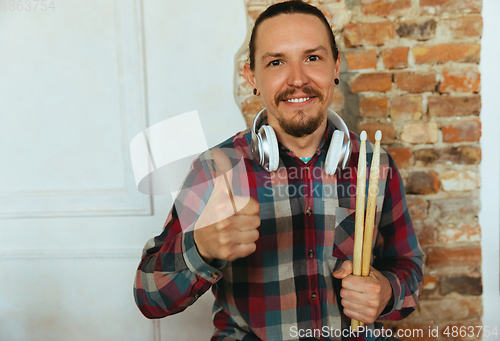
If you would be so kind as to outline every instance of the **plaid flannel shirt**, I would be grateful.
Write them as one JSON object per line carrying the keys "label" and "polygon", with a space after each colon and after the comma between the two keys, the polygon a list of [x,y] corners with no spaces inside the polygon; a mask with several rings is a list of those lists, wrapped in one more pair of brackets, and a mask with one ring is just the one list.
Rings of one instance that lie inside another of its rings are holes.
{"label": "plaid flannel shirt", "polygon": [[[322,142],[312,159],[305,163],[279,142],[280,161],[278,171],[268,172],[251,160],[250,149],[251,133],[246,129],[214,148],[233,148],[243,153],[250,195],[260,203],[260,224],[256,251],[248,256],[231,262],[216,260],[207,265],[198,253],[191,229],[185,229],[186,224],[193,226],[210,196],[213,186],[208,185],[216,175],[210,152],[203,153],[193,163],[182,188],[191,190],[182,203],[178,197],[166,221],[163,233],[147,242],[136,276],[134,295],[139,309],[147,318],[160,318],[183,311],[211,287],[215,298],[213,313],[215,331],[211,340],[382,340],[367,334],[338,337],[340,332],[349,328],[350,319],[343,314],[339,294],[341,282],[331,275],[347,259],[352,259],[354,239],[354,223],[357,163],[359,151],[359,137],[351,132],[352,153],[347,167],[330,177],[323,170],[323,165],[333,132],[330,122]],[[394,294],[394,304],[386,308],[379,319],[403,319],[415,309],[422,286],[423,266],[422,253],[409,216],[402,180],[390,155],[382,148],[380,160],[380,173],[372,258],[372,265],[389,279]],[[367,175],[371,164],[373,145],[367,142]],[[381,326],[376,322],[367,327],[372,330]],[[238,177],[233,175],[233,186]],[[181,214],[186,221],[180,222]]]}

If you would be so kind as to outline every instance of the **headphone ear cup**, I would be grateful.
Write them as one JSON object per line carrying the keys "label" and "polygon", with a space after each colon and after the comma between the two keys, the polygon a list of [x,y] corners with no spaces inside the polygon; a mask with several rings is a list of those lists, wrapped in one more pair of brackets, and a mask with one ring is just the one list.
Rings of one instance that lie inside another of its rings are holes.
{"label": "headphone ear cup", "polygon": [[279,165],[279,155],[278,142],[274,131],[271,126],[264,125],[258,130],[262,138],[262,148],[261,152],[264,156],[264,163],[263,167],[272,172],[277,170]]}
{"label": "headphone ear cup", "polygon": [[344,139],[344,133],[339,130],[335,130],[331,139],[329,149],[326,157],[325,164],[325,173],[329,175],[333,175],[338,167],[341,167],[341,162],[340,157],[341,157]]}

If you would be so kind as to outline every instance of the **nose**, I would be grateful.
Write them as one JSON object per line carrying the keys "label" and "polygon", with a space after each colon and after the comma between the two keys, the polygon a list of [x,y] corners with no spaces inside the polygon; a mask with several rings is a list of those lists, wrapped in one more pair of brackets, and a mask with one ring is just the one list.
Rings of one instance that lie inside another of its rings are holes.
{"label": "nose", "polygon": [[289,66],[289,74],[288,81],[289,85],[298,88],[300,88],[306,84],[307,84],[309,80],[307,75],[306,72],[305,66],[300,63],[296,62],[298,63],[290,63]]}

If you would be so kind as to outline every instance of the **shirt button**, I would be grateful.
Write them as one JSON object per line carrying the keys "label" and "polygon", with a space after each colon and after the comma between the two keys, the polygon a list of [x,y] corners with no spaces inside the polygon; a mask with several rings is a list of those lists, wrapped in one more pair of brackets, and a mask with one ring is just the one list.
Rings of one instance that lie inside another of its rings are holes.
{"label": "shirt button", "polygon": [[216,272],[212,272],[211,275],[213,279],[217,279],[218,278],[218,274]]}
{"label": "shirt button", "polygon": [[309,171],[309,166],[308,166],[304,169],[307,171]]}
{"label": "shirt button", "polygon": [[312,215],[312,211],[309,207],[306,211],[306,213],[309,217],[310,216]]}
{"label": "shirt button", "polygon": [[314,253],[311,249],[308,254],[309,258],[313,258],[314,257]]}
{"label": "shirt button", "polygon": [[195,294],[194,297],[194,299],[198,299],[199,298],[199,294]]}
{"label": "shirt button", "polygon": [[311,298],[314,299],[316,298],[316,293],[313,292],[311,295]]}

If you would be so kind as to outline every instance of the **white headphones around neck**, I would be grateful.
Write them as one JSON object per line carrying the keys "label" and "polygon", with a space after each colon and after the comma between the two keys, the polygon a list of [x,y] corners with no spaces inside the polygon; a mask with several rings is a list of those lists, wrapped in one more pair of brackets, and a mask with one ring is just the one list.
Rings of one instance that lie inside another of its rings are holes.
{"label": "white headphones around neck", "polygon": [[[267,116],[266,107],[257,114],[254,120],[251,130],[252,135],[251,142],[251,153],[254,161],[270,172],[278,170],[279,156],[278,142],[273,128],[267,124]],[[328,108],[328,120],[336,129],[333,134],[325,161],[324,169],[326,174],[333,175],[337,168],[345,169],[350,156],[352,146],[351,145],[348,128],[342,118],[332,110]]]}

